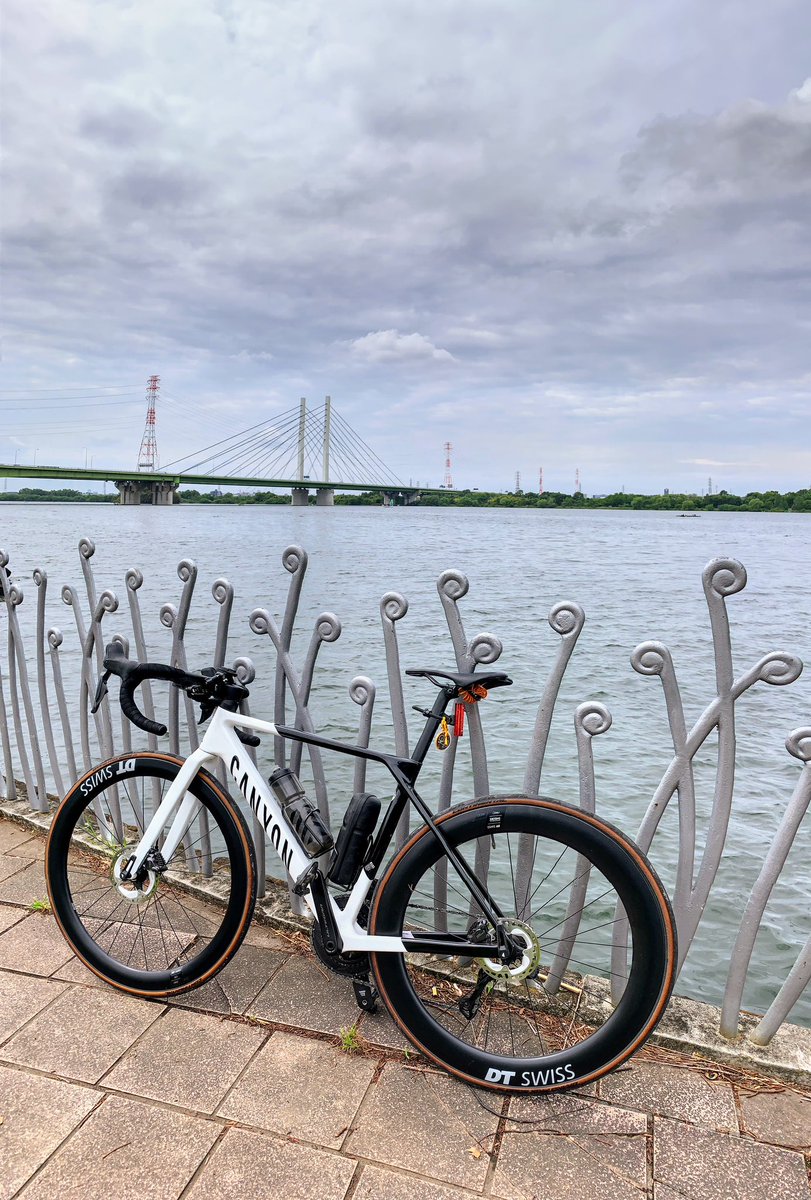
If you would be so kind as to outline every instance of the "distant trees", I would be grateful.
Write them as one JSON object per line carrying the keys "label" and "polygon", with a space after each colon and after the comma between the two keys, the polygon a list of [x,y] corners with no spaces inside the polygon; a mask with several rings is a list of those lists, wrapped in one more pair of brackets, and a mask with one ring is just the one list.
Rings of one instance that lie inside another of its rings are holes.
{"label": "distant trees", "polygon": [[74,489],[65,488],[55,489],[34,488],[26,487],[14,492],[6,491],[0,491],[0,501],[58,502],[101,503],[114,503],[118,500],[117,492],[107,495],[95,492],[89,493],[84,493]]}
{"label": "distant trees", "polygon": [[[580,491],[572,494],[557,492],[488,492],[475,490],[443,491],[422,495],[417,504],[424,507],[462,507],[560,509],[623,509],[697,512],[704,511],[785,512],[811,513],[811,488],[785,493],[775,491],[751,492],[739,497],[724,490],[703,496],[676,493],[649,495],[621,492],[599,497],[589,497]],[[185,487],[176,493],[175,502],[182,503],[236,505],[287,505],[292,501],[289,493],[260,490],[251,493],[205,492]],[[87,493],[67,488],[50,490],[30,486],[14,492],[0,490],[0,501],[12,501],[94,503],[118,503],[118,494]],[[383,492],[344,493],[335,495],[335,505],[364,506],[382,506],[384,498]],[[315,496],[311,494],[310,503],[315,504]]]}

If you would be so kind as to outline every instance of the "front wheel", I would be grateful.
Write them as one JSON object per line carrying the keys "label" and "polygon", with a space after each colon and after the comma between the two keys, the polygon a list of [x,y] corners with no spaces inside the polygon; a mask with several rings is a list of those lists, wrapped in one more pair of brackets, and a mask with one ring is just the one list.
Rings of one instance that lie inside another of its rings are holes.
{"label": "front wheel", "polygon": [[[492,797],[450,810],[436,819],[445,837],[480,879],[486,878],[489,895],[503,916],[518,957],[506,967],[495,955],[462,960],[419,954],[376,953],[370,956],[381,997],[408,1038],[431,1059],[467,1082],[499,1090],[539,1092],[584,1085],[618,1066],[640,1046],[663,1014],[673,985],[676,962],[676,936],[672,912],[663,887],[641,851],[619,831],[602,820],[549,798]],[[391,861],[375,893],[368,929],[375,935],[401,936],[406,932],[463,934],[473,942],[493,943],[493,932],[433,832],[424,825]],[[612,978],[620,983],[621,996],[613,1010],[610,999]]]}
{"label": "front wheel", "polygon": [[188,789],[197,803],[172,859],[167,863],[160,852],[171,823],[159,832],[138,878],[126,879],[126,863],[183,762],[167,754],[140,753],[109,760],[82,777],[66,795],[53,820],[46,847],[46,873],[51,906],[61,930],[76,955],[102,979],[123,990],[143,996],[163,996],[183,992],[209,979],[227,963],[247,932],[255,903],[256,875],[253,845],[244,817],[212,776],[200,771]]}

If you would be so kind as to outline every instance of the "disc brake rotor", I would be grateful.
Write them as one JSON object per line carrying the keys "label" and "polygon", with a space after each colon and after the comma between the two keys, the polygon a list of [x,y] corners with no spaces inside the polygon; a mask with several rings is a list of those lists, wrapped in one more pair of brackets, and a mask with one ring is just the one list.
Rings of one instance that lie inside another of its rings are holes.
{"label": "disc brake rotor", "polygon": [[497,959],[480,957],[475,960],[479,967],[493,978],[516,983],[522,981],[535,973],[541,965],[541,948],[537,936],[528,924],[513,919],[504,931],[523,948],[522,958],[510,964],[506,964]]}
{"label": "disc brake rotor", "polygon": [[159,877],[155,871],[150,869],[146,870],[139,884],[134,880],[122,880],[120,874],[123,866],[131,857],[131,851],[126,851],[115,860],[111,869],[111,878],[118,893],[126,900],[132,903],[143,904],[147,902],[156,890]]}

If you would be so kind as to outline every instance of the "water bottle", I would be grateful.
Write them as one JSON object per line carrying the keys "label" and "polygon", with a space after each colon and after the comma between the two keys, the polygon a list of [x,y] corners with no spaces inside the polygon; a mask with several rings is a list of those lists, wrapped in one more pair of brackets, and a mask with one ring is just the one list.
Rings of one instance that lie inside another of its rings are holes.
{"label": "water bottle", "polygon": [[307,797],[297,776],[289,768],[279,768],[271,774],[268,781],[285,814],[286,818],[306,855],[311,858],[316,858],[331,849],[333,845],[333,839],[322,819],[315,804]]}

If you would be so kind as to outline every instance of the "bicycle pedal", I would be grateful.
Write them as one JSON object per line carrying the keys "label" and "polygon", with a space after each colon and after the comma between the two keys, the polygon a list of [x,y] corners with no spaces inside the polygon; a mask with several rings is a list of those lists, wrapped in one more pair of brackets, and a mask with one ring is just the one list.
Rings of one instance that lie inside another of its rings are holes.
{"label": "bicycle pedal", "polygon": [[297,896],[303,896],[309,891],[314,880],[319,871],[318,862],[314,862],[309,865],[301,876],[294,883],[292,889],[293,894]]}
{"label": "bicycle pedal", "polygon": [[377,1006],[378,992],[375,986],[367,980],[359,979],[353,979],[352,981],[356,1002],[359,1008],[366,1012],[373,1013],[377,1011]]}

